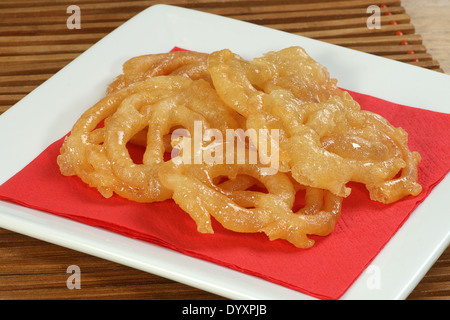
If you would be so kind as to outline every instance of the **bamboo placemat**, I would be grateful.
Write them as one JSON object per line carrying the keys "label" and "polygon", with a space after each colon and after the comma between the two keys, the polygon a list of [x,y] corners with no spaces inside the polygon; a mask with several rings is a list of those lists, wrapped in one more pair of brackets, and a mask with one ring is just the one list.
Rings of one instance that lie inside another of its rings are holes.
{"label": "bamboo placemat", "polygon": [[[440,64],[427,52],[420,34],[416,34],[410,18],[399,0],[348,0],[344,1],[324,0],[174,0],[159,1],[139,0],[130,1],[109,0],[4,0],[0,2],[0,114],[5,111],[103,37],[123,23],[151,5],[162,3],[205,11],[313,38],[441,72]],[[0,263],[0,298],[26,299],[47,298],[138,298],[161,299],[168,298],[189,299],[220,298],[213,295],[190,287],[96,258],[0,229],[0,256],[6,263]],[[450,298],[449,268],[450,264],[450,252],[448,248],[438,261],[409,297],[414,299],[431,298]],[[73,259],[85,262],[83,275],[92,277],[82,283],[90,286],[92,290],[69,290],[64,286],[67,275],[60,265],[69,261],[65,266],[76,263]],[[67,11],[68,5],[78,5],[81,13],[81,29],[68,29],[66,23],[70,15]],[[379,29],[369,29],[366,24],[370,14],[366,11],[369,5],[378,5],[381,11],[381,25]]]}
{"label": "bamboo placemat", "polygon": [[[316,1],[300,0],[230,0],[226,1],[216,0],[119,1],[93,0],[5,0],[0,3],[0,114],[6,110],[47,79],[111,31],[149,6],[159,3],[171,4],[226,16],[313,38],[435,70],[441,71],[439,64],[427,51],[422,42],[422,37],[416,33],[408,15],[399,0],[348,0],[344,1],[322,0]],[[81,13],[81,29],[68,29],[66,23],[69,16],[67,9],[70,4],[78,5]],[[381,10],[381,25],[379,29],[367,29],[367,20],[370,16],[366,9],[371,5],[378,5]]]}

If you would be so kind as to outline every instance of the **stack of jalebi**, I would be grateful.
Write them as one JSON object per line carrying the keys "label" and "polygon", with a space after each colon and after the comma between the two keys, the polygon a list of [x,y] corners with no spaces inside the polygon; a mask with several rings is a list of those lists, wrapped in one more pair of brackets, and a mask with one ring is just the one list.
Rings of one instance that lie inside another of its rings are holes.
{"label": "stack of jalebi", "polygon": [[[347,184],[351,181],[365,184],[372,200],[384,203],[395,202],[408,195],[418,195],[422,188],[417,182],[417,171],[420,155],[409,150],[406,131],[393,126],[381,116],[361,109],[348,93],[339,89],[324,67],[315,61],[300,47],[292,47],[276,52],[270,52],[249,62],[226,49],[209,54],[181,51],[135,57],[123,64],[123,72],[108,87],[106,96],[82,115],[65,141],[57,160],[63,175],[76,175],[108,199],[115,193],[130,200],[147,203],[172,199],[196,222],[199,233],[212,233],[211,216],[229,230],[248,233],[263,232],[271,239],[284,239],[300,248],[309,248],[315,243],[308,235],[324,236],[331,233],[340,215],[343,200],[351,191]],[[277,141],[266,151],[272,155],[267,159],[257,141],[260,137],[248,133],[249,140],[236,132],[266,132],[270,141]],[[129,143],[140,145],[145,149],[141,163],[134,162],[128,150]],[[301,189],[305,191],[304,207],[294,213],[294,201]],[[194,139],[199,130],[203,134],[199,145]],[[165,156],[168,152],[173,156],[169,161]],[[248,161],[255,153],[257,161]]]}

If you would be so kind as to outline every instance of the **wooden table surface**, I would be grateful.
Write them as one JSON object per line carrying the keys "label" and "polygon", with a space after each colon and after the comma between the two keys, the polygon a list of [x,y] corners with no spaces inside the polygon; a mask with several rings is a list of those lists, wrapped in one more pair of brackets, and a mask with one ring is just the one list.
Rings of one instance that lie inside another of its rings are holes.
{"label": "wooden table surface", "polygon": [[[387,0],[383,1],[367,0],[336,1],[328,0],[313,1],[303,0],[231,0],[227,1],[213,0],[130,1],[82,0],[1,0],[0,5],[0,114],[6,110],[88,48],[119,25],[147,7],[156,3],[168,3],[215,13],[303,35],[412,64],[440,72],[450,73],[450,25],[450,0]],[[141,271],[35,239],[0,228],[0,299],[224,299],[219,296]],[[407,299],[450,299],[450,250],[448,247]],[[380,5],[382,14],[382,29],[371,31],[366,28],[367,15],[366,9],[371,4]],[[80,30],[68,30],[66,26],[67,15],[66,10],[71,3],[81,8],[82,22]],[[67,268],[72,265],[79,265],[82,276],[82,290],[68,290],[66,283],[68,277]]]}

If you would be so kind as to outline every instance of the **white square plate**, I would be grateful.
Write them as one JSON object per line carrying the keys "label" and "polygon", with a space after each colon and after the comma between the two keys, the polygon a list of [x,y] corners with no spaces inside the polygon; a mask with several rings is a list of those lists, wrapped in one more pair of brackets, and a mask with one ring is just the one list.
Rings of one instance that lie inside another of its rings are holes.
{"label": "white square plate", "polygon": [[[6,181],[30,162],[50,144],[68,132],[81,113],[102,97],[109,82],[120,73],[122,63],[131,57],[143,54],[166,52],[177,46],[187,49],[205,52],[228,48],[248,59],[269,51],[296,45],[302,46],[315,59],[326,66],[333,77],[338,79],[341,87],[398,103],[448,113],[450,109],[450,76],[402,63],[310,39],[227,18],[171,6],[156,5],[142,12],[112,32],[19,102],[0,117],[0,184]],[[149,272],[233,299],[313,299],[308,296],[264,280],[163,248],[42,212],[0,201],[0,226],[30,236]],[[450,180],[447,176],[414,212],[402,227],[341,299],[405,299],[450,242],[450,218],[447,199],[450,188]],[[380,283],[375,288],[368,283],[376,270]]]}

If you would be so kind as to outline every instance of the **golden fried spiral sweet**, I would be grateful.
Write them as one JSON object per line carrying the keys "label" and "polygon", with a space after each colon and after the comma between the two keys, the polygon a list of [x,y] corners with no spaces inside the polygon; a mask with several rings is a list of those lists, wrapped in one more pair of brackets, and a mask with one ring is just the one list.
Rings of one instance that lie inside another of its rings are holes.
{"label": "golden fried spiral sweet", "polygon": [[[345,185],[350,181],[363,182],[369,190],[373,200],[388,203],[395,201],[409,194],[416,195],[422,190],[417,181],[417,165],[420,160],[420,154],[408,150],[406,134],[402,128],[395,128],[380,116],[361,109],[348,93],[337,88],[335,80],[330,79],[325,68],[310,58],[301,48],[294,47],[275,52],[271,52],[249,63],[227,49],[210,54],[208,66],[213,83],[220,97],[232,108],[246,117],[246,128],[278,128],[282,131],[280,145],[281,170],[288,172],[301,184],[328,190],[338,196],[347,197],[351,190]],[[393,179],[401,171],[401,179]],[[347,137],[340,140],[332,137]],[[362,158],[362,150],[367,150]]]}
{"label": "golden fried spiral sweet", "polygon": [[176,75],[185,76],[195,80],[200,79],[209,79],[209,74],[207,70],[207,62],[208,54],[189,51],[175,51],[170,53],[158,54],[151,54],[134,57],[126,61],[123,65],[123,73],[116,78],[107,88],[108,95],[132,84],[150,78],[163,75]]}
{"label": "golden fried spiral sweet", "polygon": [[[117,113],[118,109],[133,108],[136,104],[141,106],[148,102],[156,102],[168,96],[175,91],[187,86],[190,80],[185,77],[159,77],[149,79],[125,88],[105,97],[84,113],[75,124],[70,134],[65,140],[61,148],[61,154],[56,158],[62,174],[67,176],[76,175],[92,187],[96,187],[101,194],[106,197],[111,197],[114,192],[126,198],[141,202],[150,202],[157,199],[162,200],[171,196],[169,191],[162,192],[159,187],[152,190],[145,189],[142,184],[139,186],[131,184],[115,175],[113,171],[113,164],[108,156],[104,139],[111,139],[107,131],[107,122],[111,117],[120,115],[122,111]],[[106,121],[104,127],[99,127],[102,121]],[[124,133],[117,132],[114,134],[119,135]],[[135,105],[130,108],[130,104]],[[123,135],[123,139],[128,138]],[[123,157],[128,152],[124,152]]]}
{"label": "golden fried spiral sweet", "polygon": [[[260,165],[241,164],[229,164],[211,165],[206,163],[200,164],[179,164],[169,161],[162,166],[159,172],[161,183],[174,191],[172,198],[181,208],[189,214],[196,223],[198,231],[204,233],[213,233],[211,222],[212,216],[227,229],[237,232],[253,233],[260,232],[266,233],[271,240],[284,239],[300,248],[309,248],[315,243],[307,235],[327,235],[333,230],[341,212],[341,206],[342,198],[336,196],[327,191],[306,187],[305,206],[301,209],[294,213],[292,209],[295,199],[296,189],[288,175],[280,172],[274,175],[268,175],[264,174]],[[250,177],[257,180],[268,191],[240,190],[235,188],[231,190],[223,188],[223,184],[219,185],[214,184],[214,178],[224,176],[232,181],[238,177]]]}
{"label": "golden fried spiral sweet", "polygon": [[[231,231],[251,233],[264,232],[270,240],[283,239],[300,248],[310,248],[314,243],[310,235],[326,236],[332,231],[341,214],[343,199],[351,193],[347,185],[351,181],[365,184],[372,200],[388,203],[422,192],[417,180],[420,155],[409,150],[407,133],[401,128],[396,128],[381,116],[361,109],[348,93],[338,88],[336,80],[331,78],[326,68],[315,61],[300,47],[291,47],[248,61],[226,49],[209,54],[183,51],[134,57],[124,63],[123,72],[108,87],[106,96],[81,115],[62,145],[57,161],[63,176],[76,176],[108,198],[115,194],[136,202],[175,201],[195,222],[200,233],[212,233],[211,216]],[[135,160],[129,152],[129,144],[139,145],[143,150],[142,161]],[[305,190],[304,207],[294,212],[293,207],[300,190]],[[271,142],[266,148],[255,140]],[[261,140],[264,132],[270,135]]]}

